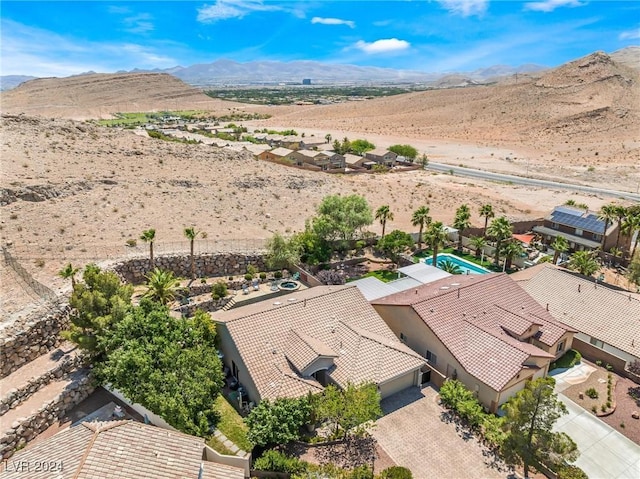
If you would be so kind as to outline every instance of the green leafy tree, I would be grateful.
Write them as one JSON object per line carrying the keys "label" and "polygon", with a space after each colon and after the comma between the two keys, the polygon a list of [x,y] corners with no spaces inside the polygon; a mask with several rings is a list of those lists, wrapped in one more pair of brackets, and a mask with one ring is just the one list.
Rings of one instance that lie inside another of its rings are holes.
{"label": "green leafy tree", "polygon": [[131,401],[142,405],[160,416],[172,426],[185,433],[203,436],[207,434],[215,415],[211,406],[221,390],[223,382],[222,366],[215,347],[216,337],[215,325],[208,314],[198,310],[192,318],[178,319],[171,317],[167,307],[144,298],[135,308],[100,339],[107,353],[107,360],[95,367],[96,377],[104,384],[110,384],[121,392]]}
{"label": "green leafy tree", "polygon": [[636,252],[636,253],[633,257],[628,269],[627,276],[628,279],[635,284],[640,287],[640,252]]}
{"label": "green leafy tree", "polygon": [[487,241],[486,241],[485,237],[479,236],[472,236],[469,241],[470,243],[474,248],[475,252],[475,256],[476,258],[480,258],[481,256],[482,248],[487,245]]}
{"label": "green leafy tree", "polygon": [[99,361],[104,358],[104,350],[98,345],[98,338],[113,327],[119,321],[123,318],[130,308],[133,289],[132,285],[123,285],[117,275],[110,271],[103,271],[95,264],[86,265],[83,275],[83,281],[76,284],[70,299],[70,305],[73,309],[70,319],[71,323],[69,330],[62,332],[63,337],[75,343],[92,358]]}
{"label": "green leafy tree", "polygon": [[343,154],[349,153],[351,150],[351,143],[346,136],[341,143],[338,139],[334,140],[333,145],[333,149],[336,153]]}
{"label": "green leafy tree", "polygon": [[371,383],[365,383],[357,386],[349,383],[342,391],[332,385],[327,386],[319,402],[316,417],[322,421],[327,421],[331,424],[336,435],[341,430],[344,438],[350,435],[362,435],[372,422],[382,416],[382,410],[380,406],[380,395],[375,384]]}
{"label": "green leafy tree", "polygon": [[394,216],[390,209],[389,205],[382,205],[376,210],[375,215],[375,219],[380,221],[382,228],[382,233],[381,237],[384,238],[385,234],[385,230],[387,221],[393,221]]}
{"label": "green leafy tree", "polygon": [[330,195],[324,198],[317,210],[317,216],[313,219],[312,224],[313,231],[322,239],[331,242],[337,240],[349,241],[355,239],[361,232],[363,228],[372,224],[373,220],[372,211],[365,198],[356,194],[347,196],[335,195]]}
{"label": "green leafy tree", "polygon": [[294,235],[292,240],[299,253],[301,262],[307,264],[312,265],[327,262],[331,259],[332,251],[330,243],[321,237],[314,230],[309,221],[306,221],[305,230]]}
{"label": "green leafy tree", "polygon": [[592,251],[577,251],[570,256],[568,267],[575,271],[578,271],[581,275],[590,276],[599,270],[600,266],[597,260],[596,260]]}
{"label": "green leafy tree", "polygon": [[564,236],[558,235],[550,245],[553,250],[554,250],[554,254],[552,264],[556,265],[560,256],[560,254],[566,252],[569,248],[569,244],[567,239]]}
{"label": "green leafy tree", "polygon": [[308,422],[311,411],[307,398],[292,399],[288,398],[279,398],[274,401],[263,400],[256,406],[244,420],[249,428],[248,437],[249,441],[256,446],[282,445],[298,439],[301,427]]}
{"label": "green leafy tree", "polygon": [[458,230],[458,245],[457,249],[459,253],[462,253],[463,245],[463,235],[465,230],[471,227],[470,216],[471,218],[471,212],[469,206],[466,204],[462,204],[456,211],[453,226],[455,228]]}
{"label": "green leafy tree", "polygon": [[383,253],[388,258],[397,265],[401,254],[414,245],[413,238],[408,233],[398,230],[393,230],[393,231],[379,240],[377,246]]}
{"label": "green leafy tree", "polygon": [[155,239],[155,229],[147,229],[149,230],[144,230],[140,237],[142,241],[149,244],[150,262],[150,270],[154,269],[154,261],[153,246]]}
{"label": "green leafy tree", "polygon": [[156,268],[146,276],[147,280],[147,289],[144,294],[145,297],[162,304],[166,305],[175,300],[177,293],[181,291],[180,282],[171,271]]}
{"label": "green leafy tree", "polygon": [[58,276],[62,277],[62,278],[71,280],[72,288],[74,290],[76,282],[75,279],[75,275],[79,272],[79,268],[74,268],[70,262],[65,267],[58,271]]}
{"label": "green leafy tree", "polygon": [[412,473],[410,469],[400,466],[393,466],[383,470],[380,474],[379,479],[413,479]]}
{"label": "green leafy tree", "polygon": [[489,219],[493,218],[495,217],[495,213],[491,204],[485,204],[480,207],[480,216],[485,218],[485,222],[484,220],[483,236],[487,236],[487,227]]}
{"label": "green leafy tree", "polygon": [[495,258],[495,265],[498,266],[501,252],[502,243],[512,236],[512,225],[506,217],[502,216],[493,220],[485,232],[489,237],[494,239],[496,243]]}
{"label": "green leafy tree", "polygon": [[524,465],[524,477],[528,477],[530,468],[540,463],[544,463],[548,465],[557,464],[564,460],[572,461],[577,458],[577,447],[569,437],[562,433],[553,433],[553,427],[558,418],[567,413],[567,407],[558,399],[554,389],[555,381],[550,376],[532,381],[528,381],[524,389],[520,391],[505,404],[506,415],[505,424],[508,435],[502,449],[506,461],[510,464]]}
{"label": "green leafy tree", "polygon": [[188,239],[190,243],[190,253],[191,275],[191,279],[194,280],[196,276],[195,260],[194,249],[194,244],[197,237],[201,232],[196,230],[193,226],[184,229],[184,234]]}
{"label": "green leafy tree", "polygon": [[428,166],[429,160],[427,155],[426,154],[422,154],[419,158],[418,161],[420,165],[421,165],[423,169],[427,167],[425,166]]}
{"label": "green leafy tree", "polygon": [[425,242],[433,252],[432,261],[432,265],[436,268],[438,265],[437,261],[438,253],[439,249],[444,246],[448,238],[448,235],[446,231],[442,222],[438,221],[430,224],[428,229],[425,235]]}
{"label": "green leafy tree", "polygon": [[423,236],[423,231],[426,224],[427,226],[431,223],[432,219],[429,215],[429,207],[425,206],[421,206],[413,212],[411,220],[413,226],[419,226],[418,243],[418,248],[421,248]]}
{"label": "green leafy tree", "polygon": [[350,143],[349,151],[357,155],[364,155],[368,151],[375,149],[375,145],[364,139],[356,139]]}
{"label": "green leafy tree", "polygon": [[630,207],[628,213],[622,225],[622,230],[625,235],[631,239],[636,232],[637,234],[633,246],[630,252],[630,256],[633,258],[635,254],[638,244],[640,240],[640,211],[634,213]]}
{"label": "green leafy tree", "polygon": [[614,204],[608,204],[602,206],[598,214],[598,218],[605,223],[604,227],[604,231],[601,244],[601,248],[603,251],[605,250],[606,234],[607,231],[612,222],[616,220],[617,216],[616,205]]}
{"label": "green leafy tree", "polygon": [[293,239],[286,239],[281,234],[276,232],[268,241],[266,246],[267,250],[267,253],[265,258],[267,267],[272,270],[280,270],[284,268],[288,268],[300,262],[300,248],[298,243]]}
{"label": "green leafy tree", "polygon": [[395,153],[400,156],[403,156],[412,161],[415,160],[418,155],[418,152],[416,148],[410,145],[406,144],[399,144],[397,145],[389,146],[388,150]]}

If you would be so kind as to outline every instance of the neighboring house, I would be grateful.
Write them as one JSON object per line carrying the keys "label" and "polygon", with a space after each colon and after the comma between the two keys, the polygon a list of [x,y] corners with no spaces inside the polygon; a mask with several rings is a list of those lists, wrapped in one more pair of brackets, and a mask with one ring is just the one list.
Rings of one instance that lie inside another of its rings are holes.
{"label": "neighboring house", "polygon": [[603,235],[607,236],[604,242],[604,252],[615,246],[618,227],[616,221],[609,225],[605,233],[605,222],[599,219],[595,212],[564,205],[555,207],[551,214],[545,218],[543,226],[534,226],[533,231],[541,235],[545,244],[551,244],[557,236],[564,236],[568,241],[571,250],[594,250],[603,245]]}
{"label": "neighboring house", "polygon": [[390,168],[394,166],[396,162],[398,155],[395,153],[385,149],[377,148],[373,150],[365,153],[365,158],[371,161],[385,166]]}
{"label": "neighboring house", "polygon": [[359,169],[363,167],[366,160],[364,157],[349,153],[343,155],[345,159],[345,163],[347,168],[355,168]]}
{"label": "neighboring house", "polygon": [[294,161],[296,165],[301,166],[308,164],[319,167],[323,170],[336,169],[344,169],[345,165],[345,160],[343,156],[332,151],[304,150],[295,151],[288,156]]}
{"label": "neighboring house", "polygon": [[294,151],[286,148],[279,147],[269,151],[265,151],[257,155],[258,159],[269,161],[283,161],[291,160],[290,156]]}
{"label": "neighboring house", "polygon": [[189,478],[196,479],[245,479],[245,473],[243,469],[212,462],[216,453],[206,445],[205,439],[129,420],[82,422],[17,452],[3,464],[2,478],[48,479],[52,478],[67,479],[85,478],[132,479],[148,478],[161,479]]}
{"label": "neighboring house", "polygon": [[301,397],[311,393],[320,393],[329,383],[344,387],[349,383],[375,382],[383,398],[411,386],[421,384],[421,369],[427,362],[400,341],[355,286],[319,286],[279,297],[273,303],[265,301],[229,310],[211,313],[216,322],[224,362],[255,404],[264,399],[274,399],[282,397]]}
{"label": "neighboring house", "polygon": [[572,344],[573,330],[555,319],[514,281],[504,274],[452,276],[409,290],[372,301],[373,306],[402,341],[429,361],[430,366],[446,377],[457,378],[476,394],[481,403],[493,413],[513,395],[524,387],[527,380],[546,376],[551,360],[562,355]]}
{"label": "neighboring house", "polygon": [[573,347],[590,360],[600,360],[613,366],[621,372],[629,362],[640,359],[640,296],[626,292],[622,292],[572,272],[547,264],[542,264],[511,275],[527,292],[550,312],[553,316],[578,331],[574,336]]}
{"label": "neighboring house", "polygon": [[300,149],[322,149],[322,147],[326,146],[328,142],[324,139],[313,137],[307,138],[301,138],[300,145]]}

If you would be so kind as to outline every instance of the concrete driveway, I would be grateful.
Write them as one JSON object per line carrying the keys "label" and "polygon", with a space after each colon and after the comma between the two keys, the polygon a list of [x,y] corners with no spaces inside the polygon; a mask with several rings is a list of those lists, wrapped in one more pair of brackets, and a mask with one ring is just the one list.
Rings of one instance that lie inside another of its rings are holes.
{"label": "concrete driveway", "polygon": [[508,469],[500,462],[494,462],[493,456],[479,444],[474,436],[465,436],[464,431],[458,432],[455,423],[443,421],[440,415],[446,411],[436,403],[437,392],[431,385],[421,389],[417,387],[410,388],[383,400],[382,407],[385,415],[377,421],[377,427],[373,428],[373,433],[379,444],[397,464],[411,469],[415,479],[454,479],[473,478],[494,479],[510,477]]}
{"label": "concrete driveway", "polygon": [[640,446],[636,444],[602,421],[595,416],[564,396],[561,391],[572,384],[577,384],[582,376],[585,381],[593,368],[585,364],[579,364],[568,370],[552,375],[556,380],[556,391],[563,402],[567,407],[569,414],[560,418],[556,424],[556,430],[567,434],[577,443],[580,455],[575,464],[586,472],[590,479],[640,479]]}

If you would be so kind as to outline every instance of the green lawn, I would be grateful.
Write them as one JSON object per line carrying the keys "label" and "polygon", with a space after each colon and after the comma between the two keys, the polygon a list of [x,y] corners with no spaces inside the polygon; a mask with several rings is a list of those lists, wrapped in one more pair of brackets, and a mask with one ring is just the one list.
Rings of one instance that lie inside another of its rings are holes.
{"label": "green lawn", "polygon": [[356,279],[360,279],[373,276],[384,282],[389,282],[393,280],[398,279],[398,273],[394,271],[382,270],[378,270],[376,271],[372,271],[367,273],[359,278],[353,278]]}
{"label": "green lawn", "polygon": [[225,445],[213,435],[208,438],[206,442],[208,446],[209,446],[220,454],[229,455],[233,456],[235,454],[229,449]]}
{"label": "green lawn", "polygon": [[580,362],[581,358],[581,354],[577,351],[573,349],[568,351],[561,357],[558,360],[551,363],[549,369],[550,371],[557,368],[562,368],[564,369],[569,368]]}
{"label": "green lawn", "polygon": [[242,418],[229,402],[221,394],[214,403],[214,409],[218,411],[220,415],[220,420],[217,427],[226,437],[237,445],[241,449],[245,451],[252,451],[252,446],[247,438],[248,428]]}

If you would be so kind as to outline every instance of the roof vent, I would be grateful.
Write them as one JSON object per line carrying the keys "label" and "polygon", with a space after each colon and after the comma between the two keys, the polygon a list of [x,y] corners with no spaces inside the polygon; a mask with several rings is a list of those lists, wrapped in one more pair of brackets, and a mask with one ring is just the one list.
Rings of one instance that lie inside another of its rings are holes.
{"label": "roof vent", "polygon": [[443,290],[447,290],[450,288],[447,286],[441,286],[440,289]]}
{"label": "roof vent", "polygon": [[458,286],[461,284],[459,283],[451,283],[451,286]]}
{"label": "roof vent", "polygon": [[275,305],[280,305],[283,304],[279,301],[276,301],[272,304]]}
{"label": "roof vent", "polygon": [[430,311],[432,314],[434,312],[434,308],[431,308]]}

